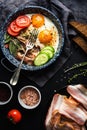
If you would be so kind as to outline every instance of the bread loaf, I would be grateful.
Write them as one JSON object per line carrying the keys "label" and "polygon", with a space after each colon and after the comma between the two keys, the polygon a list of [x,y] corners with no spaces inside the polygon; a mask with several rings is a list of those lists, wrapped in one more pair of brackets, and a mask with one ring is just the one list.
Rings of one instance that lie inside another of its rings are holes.
{"label": "bread loaf", "polygon": [[68,23],[75,29],[76,33],[77,32],[84,38],[87,40],[87,24],[84,24],[76,21],[72,21]]}
{"label": "bread loaf", "polygon": [[87,55],[87,41],[85,41],[82,37],[78,36],[76,37],[75,38],[74,36],[73,41],[79,45]]}

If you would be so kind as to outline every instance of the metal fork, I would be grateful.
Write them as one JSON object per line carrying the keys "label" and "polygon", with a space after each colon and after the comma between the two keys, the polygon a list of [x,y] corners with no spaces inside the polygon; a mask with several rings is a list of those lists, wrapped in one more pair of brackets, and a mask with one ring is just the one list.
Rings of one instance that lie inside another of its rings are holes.
{"label": "metal fork", "polygon": [[27,40],[26,46],[26,50],[20,63],[18,67],[15,71],[13,75],[10,80],[10,84],[14,86],[15,85],[17,84],[19,78],[20,72],[22,65],[23,62],[27,52],[28,52],[28,50],[32,49],[34,46],[34,44],[28,41]]}

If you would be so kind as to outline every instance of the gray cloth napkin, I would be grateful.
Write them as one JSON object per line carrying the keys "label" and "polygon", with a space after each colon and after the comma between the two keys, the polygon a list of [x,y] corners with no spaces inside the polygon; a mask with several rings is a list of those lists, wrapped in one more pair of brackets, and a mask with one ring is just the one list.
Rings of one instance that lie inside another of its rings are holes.
{"label": "gray cloth napkin", "polygon": [[62,22],[65,33],[65,38],[64,47],[60,56],[53,64],[44,70],[36,72],[36,73],[33,72],[29,74],[26,71],[25,73],[29,75],[28,78],[34,81],[41,87],[43,87],[48,80],[54,76],[57,71],[58,73],[58,71],[67,60],[70,57],[71,53],[71,44],[69,38],[69,32],[72,33],[70,32],[72,31],[68,31],[68,21],[72,19],[74,19],[74,18],[71,11],[65,6],[60,2],[57,0],[52,0],[48,2],[47,4],[45,0],[44,3],[41,3],[41,6],[47,7],[48,4],[48,9],[52,11],[61,21]]}
{"label": "gray cloth napkin", "polygon": [[0,25],[2,25],[8,14],[9,14],[13,11],[21,6],[32,5],[37,5],[42,6],[52,11],[61,21],[64,29],[65,35],[65,40],[63,49],[61,54],[55,62],[47,68],[43,70],[37,71],[39,72],[34,72],[22,71],[22,75],[23,74],[30,80],[34,82],[41,87],[42,87],[46,84],[49,79],[53,77],[67,60],[70,57],[71,53],[71,45],[70,38],[71,34],[75,35],[72,30],[68,28],[68,22],[73,19],[74,21],[74,15],[70,9],[69,9],[62,3],[58,0],[25,0],[27,1],[23,0],[16,0],[18,1],[12,0],[3,0],[1,1],[0,2]]}
{"label": "gray cloth napkin", "polygon": [[[71,9],[76,20],[80,22],[87,23],[87,0],[72,0],[74,1],[70,0],[61,0],[63,1],[60,0],[62,3],[70,9]],[[58,1],[59,0],[57,0],[57,1]]]}

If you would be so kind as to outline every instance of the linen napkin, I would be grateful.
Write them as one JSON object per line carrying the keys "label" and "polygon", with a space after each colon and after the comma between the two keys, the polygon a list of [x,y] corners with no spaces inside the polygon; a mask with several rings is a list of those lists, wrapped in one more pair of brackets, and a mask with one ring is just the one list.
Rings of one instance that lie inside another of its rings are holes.
{"label": "linen napkin", "polygon": [[0,2],[0,10],[1,14],[0,21],[0,25],[4,23],[3,22],[6,18],[8,13],[9,14],[14,10],[12,9],[16,9],[20,7],[20,6],[33,5],[37,5],[42,6],[48,9],[54,13],[61,21],[64,29],[65,35],[65,39],[64,46],[62,52],[55,62],[51,65],[45,69],[35,72],[25,71],[23,69],[22,73],[26,78],[34,82],[38,85],[40,86],[38,87],[42,87],[48,82],[46,81],[50,81],[48,80],[53,77],[67,60],[70,57],[71,53],[71,43],[69,39],[69,35],[70,36],[72,31],[69,31],[68,28],[68,24],[69,20],[74,19],[74,18],[70,9],[69,9],[63,4],[59,1],[57,0],[25,0],[27,1],[23,0],[17,0],[19,1],[11,0],[8,1],[6,0]]}

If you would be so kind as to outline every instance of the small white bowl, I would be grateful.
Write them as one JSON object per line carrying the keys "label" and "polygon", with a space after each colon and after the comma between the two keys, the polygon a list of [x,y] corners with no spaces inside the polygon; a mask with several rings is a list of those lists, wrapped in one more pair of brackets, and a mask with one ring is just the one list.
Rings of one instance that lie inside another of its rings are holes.
{"label": "small white bowl", "polygon": [[8,83],[1,81],[0,82],[0,105],[4,105],[10,102],[11,99],[13,95],[13,91],[11,87]]}
{"label": "small white bowl", "polygon": [[21,106],[27,109],[34,109],[35,108],[40,104],[41,100],[41,94],[39,90],[35,87],[31,85],[28,85],[26,86],[21,89],[20,90],[18,94],[18,100]]}

